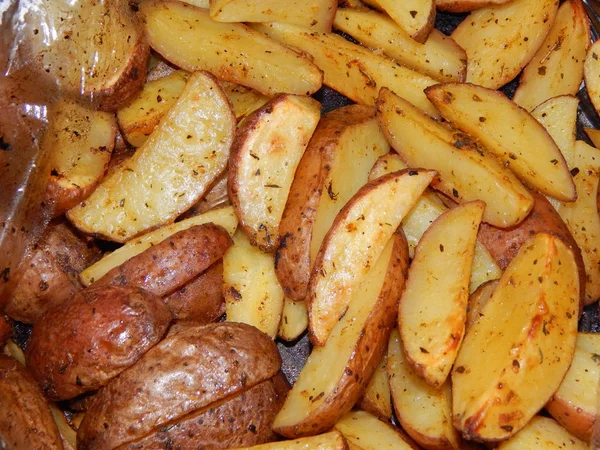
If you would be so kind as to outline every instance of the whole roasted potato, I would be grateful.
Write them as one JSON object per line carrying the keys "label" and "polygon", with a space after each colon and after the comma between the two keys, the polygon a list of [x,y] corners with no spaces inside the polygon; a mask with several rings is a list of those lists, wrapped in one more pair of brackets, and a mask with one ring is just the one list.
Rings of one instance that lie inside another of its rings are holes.
{"label": "whole roasted potato", "polygon": [[[79,450],[114,449],[143,439],[207,409],[214,408],[280,373],[281,359],[276,346],[270,338],[255,328],[246,324],[222,322],[205,325],[188,326],[168,336],[148,352],[134,365],[123,372],[100,391],[81,423],[77,437]],[[193,447],[201,447],[203,434],[212,427],[207,420],[207,426],[198,431]],[[272,425],[266,422],[252,423],[254,431]],[[252,429],[237,429],[235,433],[253,433]]]}
{"label": "whole roasted potato", "polygon": [[134,364],[140,357],[163,337],[172,318],[170,311],[162,299],[146,291],[133,287],[104,286],[96,288],[91,287],[81,291],[68,301],[50,310],[34,325],[26,353],[28,367],[48,397],[53,400],[70,399],[91,390],[100,388],[121,372]]}

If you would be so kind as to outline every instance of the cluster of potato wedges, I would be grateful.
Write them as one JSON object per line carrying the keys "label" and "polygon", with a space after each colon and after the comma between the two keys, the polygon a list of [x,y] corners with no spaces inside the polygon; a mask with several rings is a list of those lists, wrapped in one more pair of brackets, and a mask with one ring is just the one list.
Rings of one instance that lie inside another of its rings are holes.
{"label": "cluster of potato wedges", "polygon": [[[600,112],[600,61],[582,0],[149,0],[59,1],[42,10],[22,6],[7,10],[18,25],[0,92],[8,95],[4,84],[35,79],[44,98],[45,131],[39,144],[45,156],[42,200],[52,213],[44,232],[15,270],[3,269],[0,302],[0,448],[61,450],[210,449],[427,449],[587,449],[596,434],[600,377],[600,334],[578,331],[580,316],[600,300],[600,130],[589,127],[577,135],[580,85]],[[0,147],[8,152],[26,145],[0,118]],[[308,354],[293,359],[294,372],[282,360],[282,348],[303,346]],[[14,106],[21,98],[15,94],[0,101]],[[30,330],[26,339],[16,339],[16,328]],[[333,96],[344,103],[332,109],[326,96]]]}

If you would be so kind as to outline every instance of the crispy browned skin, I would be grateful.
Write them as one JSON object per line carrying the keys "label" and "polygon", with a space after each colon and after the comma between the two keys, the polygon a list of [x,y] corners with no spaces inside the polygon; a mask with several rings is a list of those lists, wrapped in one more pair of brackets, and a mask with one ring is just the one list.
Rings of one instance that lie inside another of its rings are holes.
{"label": "crispy browned skin", "polygon": [[78,433],[78,449],[83,450],[114,448],[138,440],[164,425],[173,423],[195,411],[244,391],[276,375],[281,368],[281,360],[276,346],[270,338],[255,328],[246,324],[225,322],[205,325],[190,326],[170,335],[150,350],[134,365],[122,373],[100,391],[80,426]]}
{"label": "crispy browned skin", "polygon": [[51,224],[27,261],[21,265],[18,284],[6,308],[6,313],[13,319],[30,324],[34,323],[49,309],[56,305],[63,303],[82,288],[78,280],[78,273],[86,268],[100,258],[100,251],[94,246],[87,243],[74,233],[68,224],[60,222],[56,222]]}
{"label": "crispy browned skin", "polygon": [[535,234],[542,232],[548,233],[558,237],[573,251],[579,271],[581,296],[582,302],[585,297],[585,267],[582,257],[581,251],[563,220],[553,207],[544,196],[534,191],[530,191],[534,201],[534,205],[529,215],[517,226],[503,229],[494,227],[485,223],[481,223],[478,238],[486,247],[501,269],[505,269],[516,255],[521,245]]}
{"label": "crispy browned skin", "polygon": [[0,414],[0,447],[15,450],[62,450],[63,446],[60,436],[51,414],[48,403],[40,388],[32,377],[23,366],[15,360],[4,355],[0,354],[0,397],[1,401]]}
{"label": "crispy browned skin", "polygon": [[130,286],[140,287],[158,296],[165,296],[173,292],[199,275],[215,262],[219,260],[233,242],[225,229],[211,223],[194,226],[173,235],[158,244],[131,258],[119,266],[111,270],[100,279],[93,282],[94,287],[111,285]]}
{"label": "crispy browned skin", "polygon": [[217,405],[212,405],[186,416],[176,423],[169,426],[162,427],[136,442],[117,448],[117,450],[163,450],[167,448],[205,448],[224,449],[250,446],[277,440],[277,436],[271,429],[272,421],[282,405],[289,387],[282,374],[263,382]]}
{"label": "crispy browned skin", "polygon": [[225,310],[225,302],[222,294],[223,276],[223,265],[221,259],[213,264],[205,271],[170,295],[164,298],[165,302],[171,310],[175,319],[180,320],[189,320],[199,323],[209,323],[214,321],[224,314]]}
{"label": "crispy browned skin", "polygon": [[66,302],[50,310],[34,326],[26,352],[28,367],[50,400],[63,400],[72,398],[91,390],[99,389],[121,372],[132,365],[164,336],[172,317],[169,309],[160,297],[134,287],[102,286],[85,289]]}
{"label": "crispy browned skin", "polygon": [[5,344],[7,340],[11,337],[12,333],[12,326],[9,318],[3,315],[0,315],[0,347]]}

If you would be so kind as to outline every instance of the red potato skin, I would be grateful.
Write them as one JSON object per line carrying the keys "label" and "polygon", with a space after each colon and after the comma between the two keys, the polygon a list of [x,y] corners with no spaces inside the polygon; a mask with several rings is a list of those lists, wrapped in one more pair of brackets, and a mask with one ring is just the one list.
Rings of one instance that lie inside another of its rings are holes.
{"label": "red potato skin", "polygon": [[104,286],[82,290],[70,300],[47,312],[34,327],[26,351],[27,365],[49,399],[57,401],[75,397],[89,391],[99,389],[124,370],[131,366],[164,336],[172,318],[170,311],[161,298],[135,287]]}
{"label": "red potato skin", "polygon": [[225,229],[211,223],[194,226],[174,234],[160,243],[129,259],[119,266],[112,269],[101,278],[91,284],[95,287],[113,285],[138,287],[160,297],[168,295],[195,278],[223,256],[224,252],[233,244],[231,238]]}

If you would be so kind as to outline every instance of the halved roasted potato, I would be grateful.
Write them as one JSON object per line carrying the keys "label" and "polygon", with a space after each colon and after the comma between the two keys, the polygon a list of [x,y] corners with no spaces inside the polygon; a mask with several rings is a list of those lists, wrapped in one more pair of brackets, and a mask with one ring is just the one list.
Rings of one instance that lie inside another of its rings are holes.
{"label": "halved roasted potato", "polygon": [[577,450],[588,450],[588,444],[578,439],[569,433],[562,427],[550,418],[539,416],[535,416],[521,431],[511,438],[501,443],[497,448],[499,450],[520,450],[525,449],[548,450],[562,450],[566,449]]}
{"label": "halved roasted potato", "polygon": [[433,0],[406,0],[399,2],[392,0],[364,0],[365,3],[387,13],[391,18],[395,22],[402,28],[417,42],[425,42],[434,27],[436,14],[435,3]]}
{"label": "halved roasted potato", "polygon": [[138,151],[121,166],[108,175],[87,199],[67,213],[69,220],[82,231],[100,236],[113,241],[124,242],[144,232],[170,222],[197,201],[226,167],[235,132],[236,123],[227,99],[213,76],[204,72],[197,72],[191,75],[184,91],[176,103],[164,117],[156,130]]}
{"label": "halved roasted potato", "polygon": [[450,36],[467,52],[467,82],[495,89],[500,87],[514,79],[530,60],[542,44],[554,21],[558,8],[558,0],[514,0],[503,4],[484,7],[472,12],[454,31]]}
{"label": "halved roasted potato", "polygon": [[320,104],[309,97],[282,95],[275,98],[256,111],[244,121],[237,134],[232,146],[229,162],[228,188],[229,196],[240,222],[240,226],[248,236],[252,244],[266,251],[273,251],[278,247],[280,238],[279,226],[298,164],[303,155],[320,117]]}
{"label": "halved roasted potato", "polygon": [[435,0],[435,5],[438,10],[455,13],[459,13],[473,11],[484,7],[500,5],[510,2],[512,0]]}
{"label": "halved roasted potato", "polygon": [[322,75],[319,69],[306,58],[288,49],[239,23],[220,23],[212,20],[207,10],[176,1],[144,1],[139,8],[146,25],[146,32],[151,46],[167,60],[186,71],[206,70],[223,80],[237,83],[253,88],[266,95],[272,95],[283,93],[309,95],[320,89],[322,82]]}

